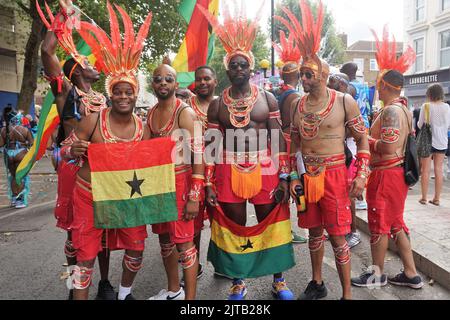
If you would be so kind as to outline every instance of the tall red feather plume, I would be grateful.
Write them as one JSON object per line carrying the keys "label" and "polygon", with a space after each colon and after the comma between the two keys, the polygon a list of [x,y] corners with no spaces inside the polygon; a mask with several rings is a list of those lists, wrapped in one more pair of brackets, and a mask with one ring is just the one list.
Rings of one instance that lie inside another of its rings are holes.
{"label": "tall red feather plume", "polygon": [[279,45],[275,43],[273,45],[277,53],[280,57],[280,60],[284,63],[293,62],[299,65],[300,59],[301,61],[301,56],[299,48],[296,44],[295,37],[291,32],[286,40],[286,35],[284,31],[280,31],[280,43]]}
{"label": "tall red feather plume", "polygon": [[385,25],[383,31],[383,37],[381,41],[378,37],[375,31],[372,28],[371,30],[376,40],[376,44],[377,50],[376,57],[377,61],[380,71],[395,70],[403,74],[415,63],[416,58],[416,54],[414,50],[409,46],[399,59],[397,56],[397,47],[396,42],[394,37],[392,43],[389,39],[389,30],[387,25]]}
{"label": "tall red feather plume", "polygon": [[264,1],[256,15],[257,19],[253,21],[248,21],[245,10],[244,0],[241,0],[241,7],[238,6],[235,0],[233,1],[235,9],[234,16],[231,15],[229,10],[228,3],[224,3],[223,19],[224,18],[222,25],[219,23],[218,19],[205,8],[197,4],[197,8],[201,11],[206,18],[208,20],[227,53],[224,60],[224,64],[228,69],[228,64],[232,57],[237,54],[245,56],[249,61],[253,69],[254,67],[254,58],[251,51],[255,40],[258,28],[258,19],[261,15],[261,11],[263,7]]}
{"label": "tall red feather plume", "polygon": [[321,35],[324,18],[324,10],[322,2],[319,1],[316,20],[315,21],[310,7],[306,0],[300,0],[299,4],[301,11],[302,23],[300,23],[296,16],[286,7],[282,7],[283,12],[287,15],[288,19],[278,16],[274,16],[274,18],[281,22],[297,40],[297,44],[299,48],[301,56],[305,59],[310,59],[321,62],[317,55],[320,49],[321,41]]}
{"label": "tall red feather plume", "polygon": [[152,11],[148,14],[136,37],[132,23],[130,18],[126,11],[117,5],[114,5],[121,15],[125,33],[122,41],[119,23],[115,11],[108,1],[108,9],[110,17],[111,39],[108,36],[101,28],[91,23],[83,22],[81,24],[80,34],[90,47],[97,60],[97,64],[107,76],[106,85],[107,92],[111,95],[114,84],[120,82],[126,82],[131,84],[137,92],[139,87],[137,77],[137,71],[139,64],[139,60],[142,53],[144,42],[147,37],[151,23],[152,17]]}

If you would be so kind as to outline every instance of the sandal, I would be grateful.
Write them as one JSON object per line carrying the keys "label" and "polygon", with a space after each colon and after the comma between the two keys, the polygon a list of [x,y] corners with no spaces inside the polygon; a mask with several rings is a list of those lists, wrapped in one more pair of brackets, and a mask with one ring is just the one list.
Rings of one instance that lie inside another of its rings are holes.
{"label": "sandal", "polygon": [[433,201],[429,201],[429,203],[435,206],[440,206],[440,201],[438,200],[431,200]]}
{"label": "sandal", "polygon": [[427,205],[427,200],[423,199],[422,199],[418,201],[420,202],[419,203],[423,205]]}

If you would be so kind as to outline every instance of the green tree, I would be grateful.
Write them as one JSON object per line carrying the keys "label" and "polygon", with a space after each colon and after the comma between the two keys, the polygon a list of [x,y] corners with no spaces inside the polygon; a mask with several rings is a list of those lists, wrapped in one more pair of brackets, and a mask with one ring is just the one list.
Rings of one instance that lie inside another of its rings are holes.
{"label": "green tree", "polygon": [[[332,65],[340,64],[344,62],[345,47],[342,41],[338,36],[336,31],[334,18],[324,3],[324,21],[322,31],[322,47],[319,56]],[[298,20],[302,22],[299,4],[299,0],[282,0],[279,6],[275,10],[275,15],[281,16],[287,19],[287,15],[282,11],[281,6],[287,7],[290,11],[294,13]],[[277,20],[274,20],[275,24],[275,36],[276,42],[279,42],[279,31],[284,30],[288,34],[287,28],[282,23]],[[312,10],[314,15],[316,14],[318,5],[317,1],[308,0],[312,5]]]}
{"label": "green tree", "polygon": [[[220,94],[224,89],[230,85],[230,83],[223,63],[223,59],[226,53],[220,41],[216,38],[214,51],[214,55],[210,64],[215,70],[218,78],[219,84],[216,90],[216,94]],[[264,59],[270,60],[270,49],[268,43],[268,37],[259,27],[252,51],[255,58],[255,69],[259,69],[259,62]]]}

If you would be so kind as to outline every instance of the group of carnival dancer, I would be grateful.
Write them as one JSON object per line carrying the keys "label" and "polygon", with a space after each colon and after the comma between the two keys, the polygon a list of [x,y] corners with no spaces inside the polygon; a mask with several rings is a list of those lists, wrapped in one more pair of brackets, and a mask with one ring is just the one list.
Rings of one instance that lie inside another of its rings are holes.
{"label": "group of carnival dancer", "polygon": [[[55,212],[57,226],[68,231],[64,251],[71,269],[69,299],[88,299],[95,260],[98,256],[101,280],[98,285],[97,299],[134,300],[130,290],[137,273],[142,267],[144,246],[147,235],[146,226],[109,230],[95,229],[90,168],[86,154],[89,144],[132,142],[170,136],[176,129],[184,129],[194,137],[194,123],[201,121],[204,133],[218,130],[222,133],[238,130],[265,132],[245,140],[245,151],[237,153],[237,142],[224,134],[222,154],[233,161],[197,161],[192,164],[179,159],[175,168],[178,221],[152,225],[153,232],[159,235],[161,254],[167,277],[168,286],[150,299],[195,299],[197,276],[202,271],[199,262],[199,240],[205,208],[221,207],[227,218],[245,228],[247,213],[247,201],[254,205],[259,223],[269,217],[277,205],[289,206],[290,195],[295,196],[296,187],[303,185],[307,202],[306,212],[298,215],[299,226],[309,230],[309,246],[312,268],[312,280],[299,298],[304,300],[324,298],[328,293],[321,274],[326,230],[333,248],[344,299],[351,299],[351,284],[362,287],[391,284],[420,288],[422,282],[416,271],[403,217],[404,205],[408,189],[403,177],[403,153],[411,119],[406,100],[400,96],[404,80],[402,75],[414,61],[415,53],[410,48],[400,59],[390,45],[387,31],[377,43],[377,58],[380,69],[377,85],[379,98],[385,104],[368,134],[356,102],[350,95],[327,88],[329,65],[317,56],[320,46],[324,8],[320,1],[315,19],[306,0],[300,0],[302,24],[293,13],[283,8],[289,18],[275,17],[289,30],[289,38],[281,31],[281,44],[276,47],[285,63],[281,73],[284,83],[279,104],[273,95],[249,82],[256,61],[251,51],[257,30],[257,21],[250,21],[242,10],[233,17],[226,8],[222,24],[204,8],[198,6],[212,26],[226,52],[224,62],[231,85],[217,98],[213,95],[217,82],[215,71],[206,65],[196,70],[196,94],[188,105],[175,98],[178,73],[169,65],[163,64],[154,69],[151,84],[159,102],[149,111],[146,125],[133,113],[139,89],[136,75],[144,43],[150,27],[152,13],[149,13],[137,34],[127,13],[119,6],[114,6],[123,19],[125,33],[121,35],[114,7],[107,3],[111,24],[110,37],[95,24],[77,20],[78,10],[70,0],[60,0],[60,13],[53,17],[48,7],[50,22],[39,9],[48,30],[41,50],[45,74],[50,82],[61,121],[58,137],[63,161],[58,168],[58,197]],[[351,226],[350,198],[361,196],[366,186],[373,265],[379,267],[351,280],[350,250],[345,238]],[[91,48],[98,67],[106,76],[105,86],[108,98],[92,89],[92,84],[99,80],[99,72],[76,50],[72,37],[72,28],[78,24],[76,30]],[[383,269],[389,234],[395,240],[404,266],[404,271],[388,280]],[[124,250],[120,288],[117,294],[108,280],[109,250]],[[353,137],[357,143],[356,173],[349,184],[343,143],[347,136]],[[271,290],[278,300],[293,300],[294,296],[280,270],[274,275]],[[248,290],[243,279],[234,279],[229,295],[230,300],[243,300]],[[193,157],[203,153],[209,142],[193,138],[188,142]],[[71,57],[61,68],[56,53],[58,43]],[[264,171],[262,160],[268,157],[272,164],[278,164],[278,170]],[[269,154],[262,140],[272,140],[277,140]],[[300,80],[306,94],[302,96],[295,90]],[[306,170],[304,174],[296,169],[302,159]],[[180,263],[183,272],[182,287],[178,273]]]}

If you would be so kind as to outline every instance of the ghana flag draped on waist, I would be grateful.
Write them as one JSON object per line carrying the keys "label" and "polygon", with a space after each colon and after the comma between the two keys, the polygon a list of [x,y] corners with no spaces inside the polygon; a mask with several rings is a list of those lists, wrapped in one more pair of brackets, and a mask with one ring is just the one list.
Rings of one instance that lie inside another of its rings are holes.
{"label": "ghana flag draped on waist", "polygon": [[175,189],[175,165],[172,160],[171,154],[175,144],[169,137],[138,142],[91,144],[88,149],[88,155],[91,172],[92,191],[94,206],[95,227],[105,229],[128,228],[150,224],[174,221],[178,218]]}
{"label": "ghana flag draped on waist", "polygon": [[278,205],[264,221],[255,226],[249,227],[240,226],[227,218],[220,207],[211,208],[213,216],[213,220],[211,226],[211,239],[208,252],[208,259],[213,265],[216,272],[235,278],[254,278],[283,272],[293,267],[295,263],[292,241],[290,216],[289,207],[286,205]]}

